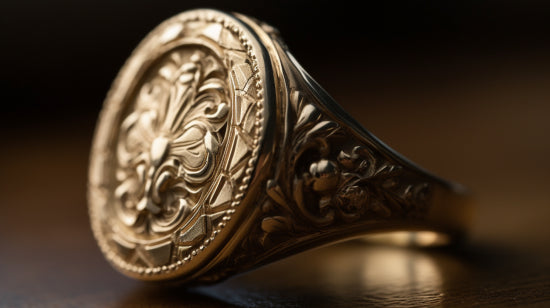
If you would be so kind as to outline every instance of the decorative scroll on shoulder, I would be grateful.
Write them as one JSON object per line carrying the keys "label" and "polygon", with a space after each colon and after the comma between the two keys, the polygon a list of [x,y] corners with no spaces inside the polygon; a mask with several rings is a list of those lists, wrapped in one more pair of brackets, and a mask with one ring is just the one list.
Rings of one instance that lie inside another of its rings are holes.
{"label": "decorative scroll on shoulder", "polygon": [[407,217],[409,215],[423,215],[431,189],[428,183],[367,145],[359,141],[348,129],[326,115],[301,92],[293,90],[290,96],[290,103],[295,116],[294,127],[289,137],[290,145],[281,158],[277,176],[267,182],[266,188],[268,197],[263,205],[263,215],[261,221],[261,236],[258,240],[264,245],[273,244],[286,238],[294,238],[316,232],[322,227],[338,226],[361,220]]}

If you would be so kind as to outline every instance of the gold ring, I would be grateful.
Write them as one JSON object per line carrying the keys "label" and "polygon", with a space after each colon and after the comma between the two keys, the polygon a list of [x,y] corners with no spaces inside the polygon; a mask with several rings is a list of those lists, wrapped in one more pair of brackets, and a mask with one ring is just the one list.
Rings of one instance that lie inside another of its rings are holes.
{"label": "gold ring", "polygon": [[189,283],[213,282],[305,250],[337,241],[381,232],[408,231],[406,239],[425,244],[461,238],[467,228],[472,204],[465,189],[430,174],[406,160],[382,143],[348,115],[301,67],[291,54],[275,29],[266,24],[239,14],[229,14],[213,10],[192,10],[180,14],[162,23],[142,41],[122,68],[107,97],[99,118],[91,152],[88,198],[92,229],[102,251],[113,266],[126,275],[144,280],[176,280]]}

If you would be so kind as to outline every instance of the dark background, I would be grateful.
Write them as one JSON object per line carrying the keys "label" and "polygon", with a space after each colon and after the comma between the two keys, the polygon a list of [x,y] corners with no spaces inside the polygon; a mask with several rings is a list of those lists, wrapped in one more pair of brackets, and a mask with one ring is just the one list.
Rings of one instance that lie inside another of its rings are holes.
{"label": "dark background", "polygon": [[[550,162],[550,5],[533,1],[366,1],[363,9],[344,1],[229,1],[101,1],[1,1],[0,8],[0,98],[1,104],[0,143],[0,306],[42,305],[77,306],[179,305],[200,306],[400,306],[434,306],[549,305],[550,295]],[[186,9],[208,7],[240,12],[263,20],[278,28],[297,59],[326,90],[374,134],[416,162],[442,176],[463,183],[476,193],[477,209],[470,242],[459,248],[423,251],[381,247],[343,247],[309,253],[213,287],[189,291],[160,289],[124,278],[110,269],[96,248],[88,226],[85,195],[88,154],[96,118],[104,97],[120,67],[140,40],[161,21]],[[406,270],[393,270],[395,263],[381,262],[388,259],[407,264]]]}
{"label": "dark background", "polygon": [[398,84],[421,82],[427,87],[439,87],[455,82],[457,77],[477,73],[487,74],[491,78],[501,78],[511,73],[518,66],[527,73],[543,72],[549,64],[543,59],[550,46],[550,6],[531,1],[365,1],[364,9],[345,1],[279,1],[275,2],[259,1],[55,1],[3,1],[0,5],[2,55],[1,59],[2,77],[1,88],[3,107],[13,125],[30,116],[37,121],[49,125],[66,121],[80,123],[82,118],[91,125],[114,76],[132,50],[147,33],[166,18],[191,8],[208,7],[240,12],[270,23],[281,31],[285,40],[300,61],[329,91],[344,86],[351,88],[362,87],[365,91],[383,86],[389,92],[398,91]]}

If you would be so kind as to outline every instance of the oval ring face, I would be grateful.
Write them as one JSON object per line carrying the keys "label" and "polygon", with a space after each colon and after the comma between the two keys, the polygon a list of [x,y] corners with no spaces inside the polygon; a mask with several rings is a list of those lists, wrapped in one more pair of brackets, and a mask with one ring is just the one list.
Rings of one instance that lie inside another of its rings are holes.
{"label": "oval ring face", "polygon": [[144,279],[161,279],[177,277],[184,269],[186,264],[215,246],[224,245],[216,239],[231,218],[245,194],[258,156],[263,124],[263,85],[255,51],[245,32],[228,15],[205,10],[183,13],[163,23],[142,42],[120,72],[107,98],[98,125],[91,156],[89,193],[90,213],[94,233],[105,255],[115,267],[128,275]]}

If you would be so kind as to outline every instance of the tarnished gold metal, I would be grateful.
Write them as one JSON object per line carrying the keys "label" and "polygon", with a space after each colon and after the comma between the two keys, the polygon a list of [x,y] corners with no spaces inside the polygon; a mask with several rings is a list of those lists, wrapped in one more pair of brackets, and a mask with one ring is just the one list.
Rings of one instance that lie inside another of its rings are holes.
{"label": "tarnished gold metal", "polygon": [[[89,209],[93,231],[102,251],[115,268],[129,276],[145,280],[177,280],[190,283],[215,281],[313,247],[344,239],[385,231],[432,231],[416,235],[417,242],[426,244],[445,237],[456,238],[464,233],[470,212],[468,199],[462,188],[429,174],[398,155],[373,136],[343,111],[300,66],[292,56],[274,28],[245,16],[210,10],[193,10],[178,15],[164,22],[149,34],[136,49],[120,72],[109,93],[100,116],[92,148],[89,181]],[[404,240],[402,234],[391,238]]]}

